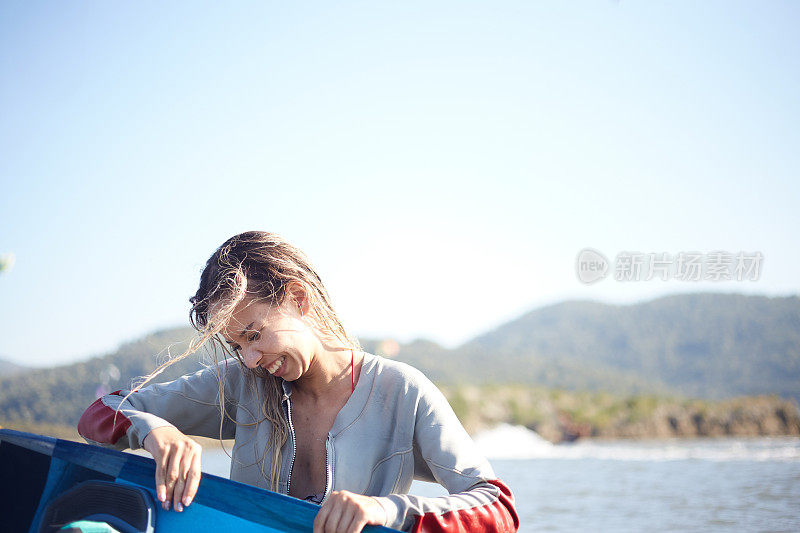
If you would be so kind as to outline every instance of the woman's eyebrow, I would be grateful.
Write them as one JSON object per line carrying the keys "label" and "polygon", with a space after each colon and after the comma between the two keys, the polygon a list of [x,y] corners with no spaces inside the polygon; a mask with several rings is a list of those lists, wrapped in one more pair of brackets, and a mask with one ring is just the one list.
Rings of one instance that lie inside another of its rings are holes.
{"label": "woman's eyebrow", "polygon": [[246,333],[246,332],[250,330],[254,324],[254,322],[252,322],[244,328],[238,335],[239,337],[243,337]]}

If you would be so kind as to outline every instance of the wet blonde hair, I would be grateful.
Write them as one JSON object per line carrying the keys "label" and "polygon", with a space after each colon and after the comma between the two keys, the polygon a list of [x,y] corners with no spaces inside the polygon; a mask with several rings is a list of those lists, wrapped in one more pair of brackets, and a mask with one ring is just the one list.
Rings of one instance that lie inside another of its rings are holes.
{"label": "wet blonde hair", "polygon": [[[332,306],[331,300],[319,276],[304,253],[277,234],[267,232],[251,231],[233,236],[220,246],[206,262],[196,294],[191,299],[190,322],[199,333],[183,354],[160,366],[145,381],[149,381],[170,365],[194,353],[210,341],[213,357],[218,368],[218,351],[236,358],[248,378],[253,394],[257,394],[256,385],[263,382],[264,399],[262,410],[253,425],[268,421],[271,425],[270,438],[264,453],[270,453],[272,460],[268,477],[263,469],[263,456],[261,461],[262,473],[268,480],[272,490],[277,490],[282,448],[288,437],[288,421],[282,405],[283,392],[281,380],[270,375],[262,368],[250,369],[246,367],[239,353],[231,350],[221,336],[237,305],[247,298],[280,306],[295,293],[301,290],[308,304],[308,311],[303,318],[322,335],[322,340],[360,351],[358,340],[347,332]],[[222,433],[222,421],[229,416],[225,409],[224,379],[218,375],[221,418],[220,437]]]}

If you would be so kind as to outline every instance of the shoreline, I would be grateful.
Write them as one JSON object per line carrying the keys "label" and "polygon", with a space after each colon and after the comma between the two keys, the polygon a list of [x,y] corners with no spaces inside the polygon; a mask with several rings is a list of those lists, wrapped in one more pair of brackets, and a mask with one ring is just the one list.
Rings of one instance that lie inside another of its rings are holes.
{"label": "shoreline", "polygon": [[[729,434],[701,435],[646,435],[624,436],[606,434],[590,435],[570,440],[551,441],[532,429],[523,425],[509,422],[500,422],[491,426],[482,426],[479,430],[469,432],[474,439],[503,427],[522,428],[532,431],[543,441],[552,445],[566,448],[578,444],[612,444],[617,443],[626,444],[667,443],[673,441],[677,443],[698,442],[719,442],[731,439],[749,440],[770,439],[784,439],[788,440],[800,438],[799,433]],[[84,439],[79,435],[75,427],[55,424],[42,424],[26,422],[6,421],[0,421],[0,429],[9,429],[42,435],[76,442],[85,443]],[[220,440],[206,437],[190,436],[205,449],[225,449],[230,451],[233,445],[234,440]]]}
{"label": "shoreline", "polygon": [[497,385],[441,385],[440,387],[467,431],[472,434],[503,424],[524,426],[552,443],[569,442],[591,438],[632,439],[661,439],[675,437],[724,437],[795,436],[800,435],[800,409],[795,401],[774,395],[746,396],[717,400],[649,395],[621,395],[608,392],[572,391],[514,384]]}

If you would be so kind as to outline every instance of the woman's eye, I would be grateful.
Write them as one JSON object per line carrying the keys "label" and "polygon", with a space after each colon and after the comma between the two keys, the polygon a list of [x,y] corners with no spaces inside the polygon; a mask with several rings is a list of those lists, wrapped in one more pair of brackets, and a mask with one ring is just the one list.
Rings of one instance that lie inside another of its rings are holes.
{"label": "woman's eye", "polygon": [[253,332],[248,338],[249,342],[253,342],[259,339],[260,335],[260,333],[258,332]]}

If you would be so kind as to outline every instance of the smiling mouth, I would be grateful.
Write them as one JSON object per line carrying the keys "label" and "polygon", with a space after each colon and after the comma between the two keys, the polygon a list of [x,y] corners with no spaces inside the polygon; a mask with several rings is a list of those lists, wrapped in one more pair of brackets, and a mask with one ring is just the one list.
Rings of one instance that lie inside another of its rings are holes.
{"label": "smiling mouth", "polygon": [[286,356],[284,355],[279,358],[275,361],[268,367],[267,368],[267,372],[268,370],[269,374],[274,374],[283,364],[285,362]]}

